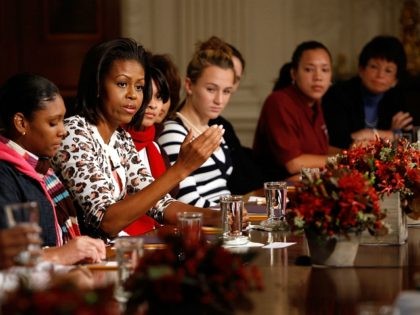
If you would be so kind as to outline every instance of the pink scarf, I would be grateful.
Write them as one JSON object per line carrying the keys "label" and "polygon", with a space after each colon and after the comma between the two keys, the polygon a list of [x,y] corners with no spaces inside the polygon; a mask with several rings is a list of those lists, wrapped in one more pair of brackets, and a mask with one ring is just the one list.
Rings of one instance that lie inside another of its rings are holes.
{"label": "pink scarf", "polygon": [[63,240],[61,235],[60,228],[58,223],[55,205],[49,193],[45,182],[32,166],[26,161],[24,157],[14,150],[8,146],[6,138],[2,137],[0,144],[0,159],[9,162],[13,163],[17,170],[38,182],[44,192],[45,197],[48,199],[52,206],[54,211],[54,223],[56,232],[57,246],[63,246]]}

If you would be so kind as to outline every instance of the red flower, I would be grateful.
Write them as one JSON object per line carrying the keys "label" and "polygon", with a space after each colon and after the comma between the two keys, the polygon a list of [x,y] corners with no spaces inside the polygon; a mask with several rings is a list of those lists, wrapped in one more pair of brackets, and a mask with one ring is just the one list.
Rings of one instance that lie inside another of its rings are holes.
{"label": "red flower", "polygon": [[[355,169],[368,176],[380,196],[387,195],[395,192],[399,192],[403,200],[408,200],[407,205],[411,201],[420,190],[420,171],[419,167],[420,151],[418,145],[410,144],[405,138],[401,138],[394,142],[383,139],[378,139],[362,146],[355,146],[336,157],[336,162],[326,167],[347,167]],[[406,207],[406,213],[414,210],[408,207]]]}
{"label": "red flower", "polygon": [[[132,295],[127,304],[128,313],[139,305],[146,302],[149,306],[150,313],[189,313],[184,308],[193,308],[195,314],[200,314],[201,308],[205,314],[212,314],[221,310],[230,312],[234,309],[252,305],[246,295],[249,290],[262,288],[262,278],[253,265],[243,263],[242,257],[234,254],[221,247],[221,244],[209,244],[204,241],[194,247],[186,247],[180,238],[172,236],[166,239],[167,245],[165,249],[148,253],[143,258],[132,276],[127,280],[125,287]],[[161,269],[162,274],[158,275]]]}
{"label": "red flower", "polygon": [[376,192],[371,183],[363,174],[356,170],[352,170],[348,167],[337,166],[322,170],[318,175],[305,176],[297,187],[296,197],[292,202],[292,207],[287,212],[287,219],[293,230],[298,231],[306,230],[321,236],[328,237],[340,234],[345,234],[351,232],[360,232],[367,228],[374,230],[377,222],[381,221],[384,217],[379,208],[378,197]]}
{"label": "red flower", "polygon": [[12,315],[16,314],[53,315],[65,315],[69,314],[80,315],[116,315],[120,314],[117,303],[113,298],[114,291],[113,286],[91,290],[86,290],[78,288],[71,283],[66,283],[43,290],[36,291],[28,288],[22,283],[16,291],[11,293],[3,303],[1,307],[2,313]]}

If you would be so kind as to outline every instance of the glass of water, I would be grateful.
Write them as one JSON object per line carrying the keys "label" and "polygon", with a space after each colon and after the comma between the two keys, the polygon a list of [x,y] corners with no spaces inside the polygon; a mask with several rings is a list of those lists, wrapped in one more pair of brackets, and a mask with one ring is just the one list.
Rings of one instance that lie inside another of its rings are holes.
{"label": "glass of water", "polygon": [[286,209],[287,191],[287,182],[283,181],[276,181],[274,182],[265,182],[264,185],[265,199],[266,197],[267,220],[261,221],[261,225],[265,227],[270,228],[274,231],[277,230],[283,231],[288,229],[289,227],[286,221],[285,214]]}
{"label": "glass of water", "polygon": [[[1,225],[5,228],[11,228],[20,225],[32,225],[39,226],[39,212],[38,203],[34,201],[30,201],[28,202],[8,204],[4,206],[1,222],[2,221]],[[19,265],[30,267],[33,266],[40,261],[41,253],[41,247],[39,243],[33,242],[28,244],[27,248],[19,253],[15,258],[15,262]],[[33,234],[27,235],[31,240],[41,239],[40,232],[38,232]]]}
{"label": "glass of water", "polygon": [[224,243],[228,245],[240,245],[248,243],[248,237],[242,234],[242,226],[244,206],[243,200],[243,196],[239,195],[221,195],[220,198],[220,206],[222,213],[222,226]]}
{"label": "glass of water", "polygon": [[140,260],[143,255],[143,237],[125,236],[115,239],[115,245],[116,256],[118,268],[118,278],[116,288],[115,296],[118,301],[123,303],[127,301],[130,296],[129,292],[125,291],[124,284],[131,275],[135,270]]}

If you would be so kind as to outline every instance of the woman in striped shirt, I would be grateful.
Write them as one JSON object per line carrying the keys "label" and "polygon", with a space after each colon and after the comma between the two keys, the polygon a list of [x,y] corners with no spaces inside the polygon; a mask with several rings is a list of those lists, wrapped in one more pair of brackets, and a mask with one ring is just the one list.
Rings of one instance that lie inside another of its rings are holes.
{"label": "woman in striped shirt", "polygon": [[[191,129],[195,138],[209,127],[208,122],[220,115],[228,102],[233,91],[236,77],[233,65],[231,48],[223,41],[216,37],[212,37],[208,40],[200,44],[187,68],[187,77],[185,81],[186,98],[172,119],[165,122],[163,131],[158,141],[169,157],[171,163],[175,163],[182,143]],[[227,180],[232,171],[232,165],[228,151],[228,146],[223,141],[220,146],[200,168],[193,172],[180,183],[179,191],[176,197],[180,201],[201,207],[209,207],[216,206],[220,195],[231,193],[227,187]]]}

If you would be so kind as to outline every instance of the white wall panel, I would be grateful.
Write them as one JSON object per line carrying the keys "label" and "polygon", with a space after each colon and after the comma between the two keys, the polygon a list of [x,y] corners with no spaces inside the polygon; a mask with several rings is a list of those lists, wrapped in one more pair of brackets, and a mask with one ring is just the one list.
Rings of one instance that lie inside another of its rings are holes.
{"label": "white wall panel", "polygon": [[289,60],[294,49],[301,41],[312,39],[319,40],[329,47],[334,58],[336,72],[342,76],[348,76],[356,72],[357,66],[357,56],[362,46],[375,35],[382,34],[399,35],[399,15],[404,0],[224,0],[121,0],[123,4],[123,34],[135,38],[152,51],[171,54],[184,76],[187,64],[194,50],[196,42],[204,40],[213,35],[219,36],[236,46],[243,54],[247,63],[244,79],[239,89],[224,112],[224,116],[232,121],[244,145],[252,145],[254,130],[262,103],[269,92],[282,64]]}

